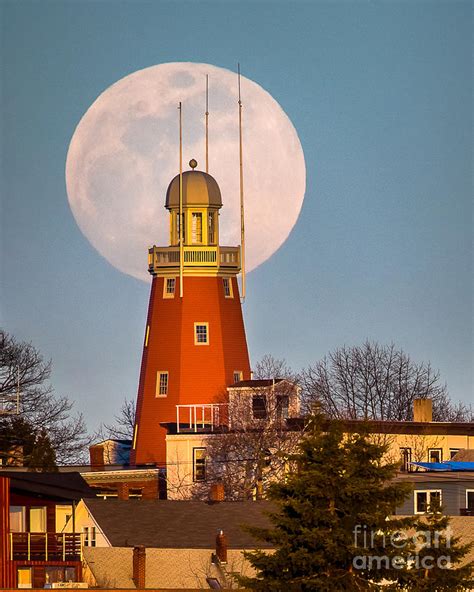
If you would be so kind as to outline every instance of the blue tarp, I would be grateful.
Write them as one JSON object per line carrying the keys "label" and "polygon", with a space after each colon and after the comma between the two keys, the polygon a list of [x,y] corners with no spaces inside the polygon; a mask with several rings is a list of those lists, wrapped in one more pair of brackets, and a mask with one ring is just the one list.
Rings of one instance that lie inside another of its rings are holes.
{"label": "blue tarp", "polygon": [[474,462],[445,461],[441,463],[429,462],[413,462],[410,464],[417,466],[422,467],[429,470],[440,471],[474,471]]}

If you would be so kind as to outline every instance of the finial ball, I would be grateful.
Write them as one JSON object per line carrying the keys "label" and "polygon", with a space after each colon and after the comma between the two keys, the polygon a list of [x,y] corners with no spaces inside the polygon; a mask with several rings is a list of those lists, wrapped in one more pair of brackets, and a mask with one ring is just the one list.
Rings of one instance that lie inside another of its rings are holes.
{"label": "finial ball", "polygon": [[197,166],[198,164],[196,160],[195,159],[191,159],[189,162],[189,166],[194,170]]}

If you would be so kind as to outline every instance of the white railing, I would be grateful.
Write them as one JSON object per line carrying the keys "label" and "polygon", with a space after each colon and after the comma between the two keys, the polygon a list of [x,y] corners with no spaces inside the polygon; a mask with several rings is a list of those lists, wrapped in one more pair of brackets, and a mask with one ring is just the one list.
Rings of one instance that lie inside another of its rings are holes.
{"label": "white railing", "polygon": [[203,404],[181,405],[176,405],[176,415],[177,433],[184,432],[192,432],[197,433],[201,431],[213,431],[220,426],[227,425],[228,409],[228,403],[216,404]]}

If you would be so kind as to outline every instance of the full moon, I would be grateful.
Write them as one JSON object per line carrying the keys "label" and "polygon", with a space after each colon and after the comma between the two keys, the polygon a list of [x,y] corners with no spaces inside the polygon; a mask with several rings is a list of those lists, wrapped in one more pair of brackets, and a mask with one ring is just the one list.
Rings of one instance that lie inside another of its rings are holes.
{"label": "full moon", "polygon": [[[66,165],[66,181],[69,203],[78,226],[97,251],[118,270],[147,282],[147,254],[149,245],[169,245],[169,220],[164,205],[166,190],[171,180],[179,171],[179,132],[178,103],[182,102],[184,171],[192,157],[198,161],[198,170],[205,170],[205,141],[206,75],[209,75],[209,172],[220,185],[223,202],[220,218],[220,244],[234,246],[240,243],[238,94],[237,75],[229,70],[203,63],[165,63],[134,72],[107,88],[88,109],[77,126],[69,146]],[[305,191],[306,173],[303,151],[296,131],[288,117],[275,99],[253,80],[242,77],[244,180],[247,272],[254,269],[266,260],[284,243],[296,222],[302,206]]]}

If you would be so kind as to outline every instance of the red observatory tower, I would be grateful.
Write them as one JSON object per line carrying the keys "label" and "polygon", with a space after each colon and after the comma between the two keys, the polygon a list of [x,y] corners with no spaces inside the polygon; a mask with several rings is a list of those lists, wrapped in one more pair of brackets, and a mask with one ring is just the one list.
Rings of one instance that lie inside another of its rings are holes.
{"label": "red observatory tower", "polygon": [[194,169],[198,165],[193,159],[190,163],[192,170],[176,176],[168,187],[165,205],[170,215],[170,246],[149,248],[149,272],[153,276],[143,350],[137,402],[131,462],[135,464],[155,463],[163,466],[166,460],[165,429],[159,424],[176,422],[176,405],[214,404],[229,385],[238,380],[250,378],[250,367],[237,278],[241,265],[241,247],[228,247],[219,245],[219,211],[222,206],[221,192],[216,181],[211,175]]}

